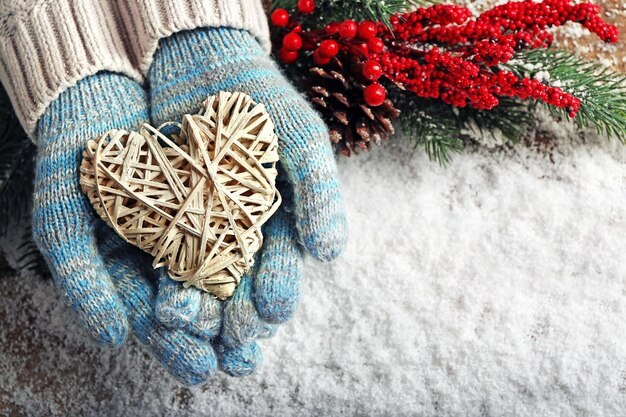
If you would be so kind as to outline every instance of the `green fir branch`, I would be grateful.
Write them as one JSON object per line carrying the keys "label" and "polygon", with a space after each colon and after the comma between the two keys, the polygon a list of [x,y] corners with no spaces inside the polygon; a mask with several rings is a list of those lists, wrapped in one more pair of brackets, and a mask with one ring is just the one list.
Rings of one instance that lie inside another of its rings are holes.
{"label": "green fir branch", "polygon": [[513,143],[517,143],[521,141],[528,132],[528,126],[533,122],[533,116],[528,106],[518,100],[507,97],[500,97],[498,105],[492,109],[488,110],[479,110],[469,107],[459,109],[459,118],[462,124],[467,124],[473,121],[483,135],[493,134],[498,130],[509,141]]}
{"label": "green fir branch", "polygon": [[51,273],[44,258],[32,238],[32,229],[29,225],[25,230],[22,239],[22,243],[18,248],[18,250],[21,255],[17,260],[16,265],[20,271],[30,271],[40,277],[47,278],[51,278]]}
{"label": "green fir branch", "polygon": [[[18,121],[5,91],[0,87],[0,238],[6,237],[11,225],[30,222],[30,209],[32,202],[34,171],[34,156],[36,152],[35,146],[29,139]],[[22,255],[17,261],[17,269],[22,270],[30,270],[42,276],[47,276],[49,273],[44,259],[32,239],[30,227],[27,227],[18,250]],[[8,265],[5,254],[0,253],[0,272],[8,276],[17,272]]]}
{"label": "green fir branch", "polygon": [[[405,12],[416,6],[426,6],[432,4],[433,0],[355,0],[351,1],[329,0],[316,0],[316,11],[306,19],[307,23],[312,24],[316,22],[322,26],[327,23],[333,21],[342,21],[348,19],[352,19],[357,21],[368,20],[382,22],[388,25],[390,16],[399,13]],[[272,9],[279,8],[283,8],[290,11],[296,10],[297,0],[277,0],[272,2]]]}
{"label": "green fir branch", "polygon": [[22,216],[29,212],[28,207],[32,197],[32,192],[34,172],[34,164],[35,146],[28,138],[16,117],[5,91],[0,88],[0,237],[4,236],[10,222],[16,219],[16,215]]}
{"label": "green fir branch", "polygon": [[0,251],[0,278],[7,276],[14,276],[17,272],[10,264],[7,258],[5,253],[1,250]]}
{"label": "green fir branch", "polygon": [[[581,127],[593,126],[600,134],[618,138],[621,142],[626,144],[626,75],[617,73],[599,63],[590,61],[571,53],[553,49],[542,49],[522,52],[504,66],[518,75],[533,78],[544,72],[549,74],[548,84],[561,88],[581,100],[581,106],[574,120]],[[565,119],[569,118],[564,110],[548,106],[553,115]]]}
{"label": "green fir branch", "polygon": [[465,146],[460,133],[460,120],[454,108],[438,101],[419,99],[407,94],[394,103],[402,110],[400,121],[402,130],[413,142],[415,147],[422,147],[431,160],[437,161],[440,165],[445,165],[451,161],[452,153],[461,153]]}

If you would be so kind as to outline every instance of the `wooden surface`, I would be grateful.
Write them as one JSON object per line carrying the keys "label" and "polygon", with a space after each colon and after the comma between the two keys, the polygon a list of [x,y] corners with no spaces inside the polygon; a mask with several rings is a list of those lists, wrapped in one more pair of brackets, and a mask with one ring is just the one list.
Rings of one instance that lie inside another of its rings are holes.
{"label": "wooden surface", "polygon": [[626,72],[626,49],[625,45],[626,37],[626,3],[615,0],[599,0],[594,3],[600,5],[605,13],[605,17],[607,21],[617,26],[620,33],[620,42],[616,45],[607,45],[598,40],[597,37],[586,34],[579,38],[573,38],[561,35],[557,37],[557,41],[558,45],[563,45],[565,49],[579,53],[590,58],[597,59],[610,66],[617,71],[622,72]]}

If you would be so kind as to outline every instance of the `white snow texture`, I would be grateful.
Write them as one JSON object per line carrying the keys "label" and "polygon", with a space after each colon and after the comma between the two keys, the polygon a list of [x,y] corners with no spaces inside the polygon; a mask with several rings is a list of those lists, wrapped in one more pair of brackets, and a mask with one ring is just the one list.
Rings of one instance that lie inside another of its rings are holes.
{"label": "white snow texture", "polygon": [[[414,151],[399,137],[368,155],[342,160],[340,165],[350,221],[350,241],[344,256],[330,265],[307,259],[301,305],[294,319],[272,339],[263,342],[264,365],[256,375],[238,380],[221,374],[203,386],[190,389],[180,386],[132,340],[116,352],[96,347],[83,332],[69,308],[64,305],[52,282],[32,277],[0,278],[0,415],[200,416],[377,415],[402,416],[624,416],[626,408],[626,268],[624,257],[626,182],[626,147],[588,134],[579,140],[568,125],[546,124],[543,128],[561,137],[554,148],[474,149],[456,157],[446,169],[428,161],[421,150]],[[19,287],[28,279],[34,289]]]}

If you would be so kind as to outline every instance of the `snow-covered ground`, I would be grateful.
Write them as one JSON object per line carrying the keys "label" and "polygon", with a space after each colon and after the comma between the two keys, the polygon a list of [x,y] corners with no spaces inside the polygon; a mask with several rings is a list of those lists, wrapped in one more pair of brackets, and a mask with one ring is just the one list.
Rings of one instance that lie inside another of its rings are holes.
{"label": "snow-covered ground", "polygon": [[132,341],[116,352],[94,347],[50,282],[33,277],[7,277],[0,280],[0,415],[145,416],[273,415],[579,416],[623,416],[626,409],[626,211],[626,147],[588,135],[582,141],[566,127],[547,123],[541,128],[560,137],[553,149],[516,147],[513,151],[475,149],[456,157],[451,165],[443,169],[398,138],[369,155],[340,162],[352,234],[345,255],[331,266],[307,260],[301,305],[293,321],[282,328],[274,339],[263,342],[265,361],[261,370],[251,378],[235,379],[221,375],[201,387],[190,389],[180,386]]}

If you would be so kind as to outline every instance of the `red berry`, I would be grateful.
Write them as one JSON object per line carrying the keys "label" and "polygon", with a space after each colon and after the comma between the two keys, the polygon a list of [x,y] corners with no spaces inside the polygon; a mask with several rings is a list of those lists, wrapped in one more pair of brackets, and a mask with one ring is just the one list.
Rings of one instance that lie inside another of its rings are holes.
{"label": "red berry", "polygon": [[358,36],[362,39],[367,40],[372,38],[376,36],[377,32],[377,27],[375,23],[371,21],[362,21],[358,26]]}
{"label": "red berry", "polygon": [[374,81],[378,80],[383,73],[382,67],[378,61],[374,60],[369,60],[362,66],[362,73],[365,78],[369,80]]}
{"label": "red berry", "polygon": [[288,34],[284,36],[282,44],[284,48],[288,49],[289,50],[295,51],[299,50],[302,46],[302,40],[301,36],[295,33],[288,33]]}
{"label": "red berry", "polygon": [[299,0],[297,4],[297,7],[300,12],[304,14],[309,14],[313,12],[315,8],[315,2],[312,0]]}
{"label": "red berry", "polygon": [[339,51],[339,47],[338,43],[334,40],[330,39],[328,39],[321,42],[319,48],[318,47],[319,53],[323,56],[328,57],[332,57],[336,56]]}
{"label": "red berry", "polygon": [[342,22],[339,27],[339,34],[341,38],[346,39],[350,39],[355,37],[357,33],[358,29],[358,27],[357,23],[353,20],[347,20],[343,22]]}
{"label": "red berry", "polygon": [[362,56],[367,57],[368,53],[369,55],[369,50],[366,43],[360,43],[355,45],[356,48]]}
{"label": "red berry", "polygon": [[367,45],[369,49],[372,53],[380,53],[383,51],[384,47],[384,42],[379,38],[375,37],[368,40]]}
{"label": "red berry", "polygon": [[296,61],[298,57],[298,53],[297,51],[289,50],[285,48],[280,48],[279,53],[279,59],[284,63],[288,64],[292,63]]}
{"label": "red berry", "polygon": [[287,25],[289,21],[289,16],[288,12],[284,9],[280,8],[277,8],[271,15],[271,21],[273,25],[279,27],[283,27]]}
{"label": "red berry", "polygon": [[313,56],[312,56],[315,63],[315,64],[320,65],[325,65],[329,63],[331,59],[330,57],[324,56],[319,53],[319,49],[313,52]]}
{"label": "red berry", "polygon": [[332,35],[338,32],[339,30],[340,24],[337,22],[331,22],[325,26],[325,32],[330,35]]}
{"label": "red berry", "polygon": [[363,95],[365,102],[370,106],[374,107],[379,106],[385,101],[386,97],[386,91],[383,86],[377,83],[373,83],[364,89]]}
{"label": "red berry", "polygon": [[317,45],[315,41],[312,37],[308,36],[303,38],[303,44],[301,49],[306,50],[312,50],[316,48],[318,46]]}

